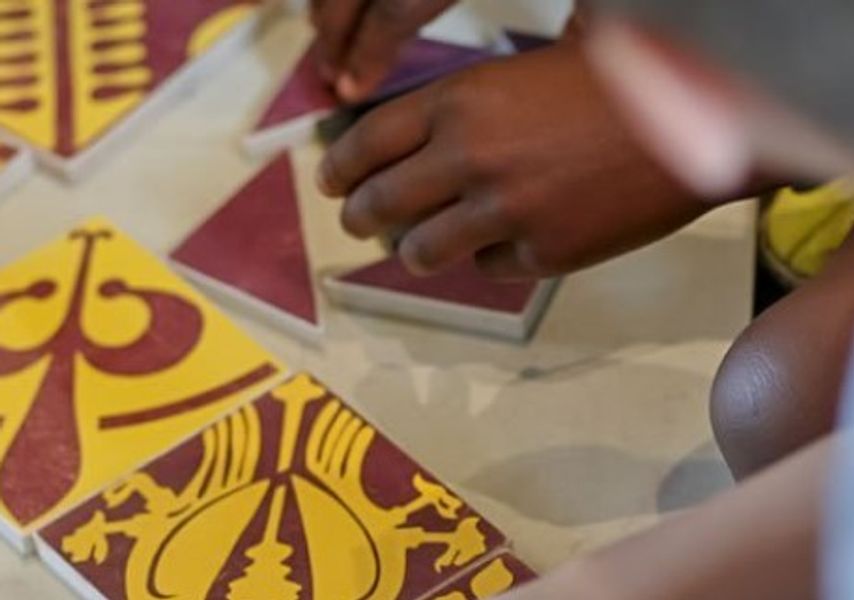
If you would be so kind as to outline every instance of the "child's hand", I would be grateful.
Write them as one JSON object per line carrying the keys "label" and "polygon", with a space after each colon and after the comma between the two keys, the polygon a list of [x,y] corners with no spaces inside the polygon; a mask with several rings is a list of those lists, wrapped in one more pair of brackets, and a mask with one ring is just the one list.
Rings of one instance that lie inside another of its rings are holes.
{"label": "child's hand", "polygon": [[409,229],[400,246],[401,257],[412,271],[431,273],[474,253],[483,271],[498,277],[546,276],[576,269],[663,236],[701,214],[707,206],[688,195],[646,157],[614,117],[576,44],[566,43],[554,47],[478,67],[383,106],[364,118],[331,148],[318,174],[321,187],[329,196],[347,196],[342,215],[343,226],[355,236],[366,237]]}
{"label": "child's hand", "polygon": [[393,65],[400,47],[423,26],[453,4],[456,0],[311,0],[312,20],[318,32],[318,51],[324,75],[335,84],[339,95],[347,101],[357,101],[365,98],[376,88]]}

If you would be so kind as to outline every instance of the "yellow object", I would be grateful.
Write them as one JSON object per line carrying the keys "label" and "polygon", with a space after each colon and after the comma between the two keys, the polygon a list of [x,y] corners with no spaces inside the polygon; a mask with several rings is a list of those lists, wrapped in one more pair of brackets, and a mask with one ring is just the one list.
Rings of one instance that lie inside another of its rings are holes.
{"label": "yellow object", "polygon": [[511,588],[513,584],[514,580],[513,574],[509,571],[502,561],[499,559],[490,564],[482,571],[475,576],[472,581],[472,590],[476,598],[483,599],[488,598]]}
{"label": "yellow object", "polygon": [[[201,462],[191,461],[192,473],[162,471],[160,484],[141,471],[101,497],[109,509],[120,509],[123,517],[111,520],[99,509],[83,524],[61,538],[61,551],[73,563],[124,564],[124,596],[129,600],[194,600],[209,597],[216,585],[227,584],[226,600],[297,600],[307,588],[314,600],[390,600],[409,596],[406,588],[413,554],[432,546],[431,565],[437,574],[472,565],[488,552],[480,518],[464,511],[464,504],[442,486],[429,480],[412,465],[401,467],[397,493],[412,486],[406,502],[382,503],[374,497],[378,490],[366,486],[366,460],[377,447],[377,431],[306,375],[300,375],[204,432]],[[471,587],[479,599],[511,585],[506,567],[497,561],[475,576]],[[397,475],[401,459],[379,456],[373,459]],[[308,567],[298,571],[293,563],[297,546],[306,550]],[[234,558],[240,539],[252,541],[237,562]],[[130,514],[124,505],[134,498],[143,499]],[[133,543],[111,545],[118,535],[130,538]],[[417,513],[422,521],[410,522]],[[188,465],[178,459],[172,465]],[[433,522],[422,519],[432,513]]]}
{"label": "yellow object", "polygon": [[[87,2],[69,2],[70,52],[73,77],[73,95],[74,147],[84,147],[122,117],[140,104],[146,95],[145,89],[152,82],[153,74],[143,61],[139,61],[137,66],[124,68],[111,73],[98,73],[95,67],[107,60],[148,57],[144,41],[146,33],[145,4],[143,0],[127,0],[123,5],[123,17],[106,26],[96,26]],[[110,87],[133,90],[110,98],[97,98],[96,89]],[[101,52],[92,52],[97,44],[113,43],[121,42],[105,55]],[[117,57],[116,49],[123,56]],[[109,12],[113,13],[115,9],[110,7]]]}
{"label": "yellow object", "polygon": [[[36,147],[51,149],[56,145],[57,101],[56,82],[58,73],[54,33],[55,7],[53,0],[25,0],[21,3],[27,10],[27,17],[6,21],[7,42],[0,43],[0,78],[4,80],[22,78],[26,84],[3,87],[0,91],[0,107],[9,107],[0,111],[0,124]],[[33,56],[32,62],[20,64],[14,60],[23,55]],[[30,34],[26,39],[15,39],[15,34]],[[27,107],[23,111],[18,107]]]}
{"label": "yellow object", "polygon": [[[77,0],[16,0],[15,7],[27,10],[24,17],[0,21],[0,80],[15,82],[0,88],[0,125],[35,148],[69,157],[88,147],[142,106],[157,89],[193,60],[210,51],[217,42],[256,13],[258,5],[243,3],[229,6],[197,23],[189,23],[190,28],[178,42],[178,48],[186,56],[162,56],[175,41],[158,39],[157,27],[148,21],[148,0],[126,0],[108,3]],[[64,18],[59,18],[58,2],[64,3]],[[21,56],[33,57],[22,62]]]}
{"label": "yellow object", "polygon": [[[104,219],[94,219],[0,271],[0,436],[0,515],[23,535],[37,529],[99,489],[190,436],[230,410],[269,389],[282,374],[282,366],[156,258]],[[258,439],[248,431],[238,443],[248,447]]]}
{"label": "yellow object", "polygon": [[256,600],[260,598],[274,598],[278,600],[298,600],[302,586],[290,580],[292,570],[286,563],[293,553],[293,547],[279,541],[279,529],[284,516],[286,487],[278,487],[275,492],[270,512],[266,523],[264,536],[260,544],[250,549],[245,556],[252,561],[244,572],[244,577],[230,583],[229,600]]}
{"label": "yellow object", "polygon": [[791,284],[815,275],[821,271],[830,256],[844,241],[854,226],[854,191],[850,181],[841,180],[802,194],[789,188],[777,194],[763,215],[761,223],[761,241],[763,253],[774,270]]}
{"label": "yellow object", "polygon": [[189,56],[196,57],[209,50],[215,43],[236,26],[247,19],[257,9],[250,5],[237,5],[221,11],[201,24],[191,38],[187,50]]}

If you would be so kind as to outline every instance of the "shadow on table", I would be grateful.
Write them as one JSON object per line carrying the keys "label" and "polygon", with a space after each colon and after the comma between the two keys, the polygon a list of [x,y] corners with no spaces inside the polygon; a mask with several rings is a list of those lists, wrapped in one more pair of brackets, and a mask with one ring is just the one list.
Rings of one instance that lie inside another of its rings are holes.
{"label": "shadow on table", "polygon": [[673,467],[667,463],[635,457],[620,449],[602,446],[570,446],[553,448],[519,456],[488,466],[464,482],[465,486],[506,503],[522,514],[560,526],[584,525],[606,522],[621,518],[656,513],[664,513],[690,508],[729,488],[733,480],[721,459],[711,456],[707,448],[715,446],[709,444]]}
{"label": "shadow on table", "polygon": [[[346,330],[330,325],[328,335],[332,341],[357,337],[370,350],[394,342],[398,353],[410,363],[440,368],[471,364],[482,364],[521,374],[555,373],[604,356],[629,346],[674,344],[697,340],[732,340],[748,321],[750,309],[749,255],[745,257],[745,243],[741,240],[683,234],[593,269],[568,277],[556,295],[534,339],[526,346],[389,319],[361,316]],[[740,262],[746,263],[744,269],[733,269]],[[334,312],[329,323],[336,321]]]}
{"label": "shadow on table", "polygon": [[464,482],[466,487],[501,501],[521,514],[559,526],[568,526],[606,522],[620,518],[650,513],[651,497],[654,493],[651,483],[658,479],[663,467],[656,462],[633,456],[617,448],[601,446],[562,446],[520,455],[489,465]]}
{"label": "shadow on table", "polygon": [[[667,435],[685,440],[678,429],[681,418],[696,424],[698,389],[709,382],[695,373],[652,365],[624,364],[617,373],[606,367],[610,376],[587,371],[585,385],[567,388],[569,396],[531,393],[527,387],[510,385],[500,389],[486,406],[472,408],[472,381],[453,368],[432,374],[419,390],[410,373],[390,366],[374,368],[355,388],[359,404],[378,427],[444,480],[461,482],[463,486],[507,505],[527,517],[562,526],[590,524],[681,509],[705,499],[730,485],[727,471],[710,442],[682,459],[667,460],[648,456],[666,456]],[[572,441],[593,439],[617,440],[621,446]],[[631,391],[647,390],[644,397],[632,397]],[[619,366],[602,360],[595,367]],[[658,384],[662,395],[648,392]],[[482,457],[494,461],[484,466]]]}
{"label": "shadow on table", "polygon": [[658,489],[658,510],[663,513],[690,508],[734,486],[734,480],[714,442],[710,442],[701,446],[677,464],[667,474]]}

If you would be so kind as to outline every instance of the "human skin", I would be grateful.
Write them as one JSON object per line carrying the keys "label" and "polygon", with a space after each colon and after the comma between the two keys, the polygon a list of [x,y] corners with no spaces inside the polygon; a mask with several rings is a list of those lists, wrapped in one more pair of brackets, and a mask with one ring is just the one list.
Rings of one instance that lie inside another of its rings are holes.
{"label": "human skin", "polygon": [[401,48],[420,28],[454,4],[456,0],[312,0],[310,5],[312,21],[317,31],[317,51],[323,74],[336,88],[339,95],[345,100],[353,102],[366,98],[381,82],[392,67]]}
{"label": "human skin", "polygon": [[736,477],[743,478],[764,468],[815,439],[833,430],[854,326],[854,238],[849,238],[820,275],[804,284],[765,312],[744,331],[731,348],[716,378],[712,396],[712,419],[718,443]]}
{"label": "human skin", "polygon": [[382,106],[365,117],[329,150],[318,172],[319,188],[331,197],[343,197],[342,222],[345,229],[360,239],[404,230],[399,252],[404,262],[414,273],[430,274],[474,254],[483,272],[499,278],[542,277],[579,269],[643,245],[671,233],[709,210],[715,204],[687,191],[650,158],[623,125],[576,42],[565,41],[550,48],[481,65]]}
{"label": "human skin", "polygon": [[[355,102],[368,98],[378,87],[393,67],[401,49],[422,27],[455,4],[458,0],[312,0],[310,5],[312,22],[317,32],[316,49],[322,75],[335,87],[338,94],[344,101]],[[564,37],[578,37],[587,27],[589,9],[585,1],[577,0],[571,17],[566,24]]]}
{"label": "human skin", "polygon": [[569,563],[530,586],[503,596],[499,600],[679,600],[811,600],[819,598],[818,561],[819,536],[828,468],[834,440],[825,438],[750,480],[701,506],[671,518],[643,533],[611,546],[589,557]]}
{"label": "human skin", "polygon": [[[666,235],[709,209],[712,204],[687,191],[657,166],[626,130],[584,57],[573,44],[562,44],[548,50],[479,67],[381,108],[363,121],[331,150],[319,173],[319,184],[329,195],[346,197],[342,218],[345,228],[360,238],[407,230],[399,251],[411,270],[430,273],[473,253],[484,272],[501,277],[544,276],[578,269]],[[673,519],[647,533],[564,568],[531,587],[508,597],[516,600],[584,597],[589,600],[742,598],[807,599],[816,597],[816,541],[827,448],[824,443],[802,452],[707,505]],[[829,430],[837,383],[825,386],[822,414],[793,436],[783,426],[776,450],[764,455],[761,426],[741,439],[757,445],[743,448],[745,459],[733,453],[735,442],[726,440],[720,408],[729,400],[740,407],[737,379],[734,390],[716,387],[715,426],[736,474],[744,477]],[[808,384],[827,364],[814,358],[844,356],[843,340],[830,331],[815,354],[802,385],[797,382],[802,365],[794,363],[790,395],[780,404],[780,423],[797,424],[796,417],[814,395]],[[762,361],[809,330],[808,308],[787,313],[758,332],[766,337],[780,336],[770,350],[759,348]],[[775,381],[760,394],[770,411],[775,411]],[[749,362],[732,354],[727,366],[742,365],[755,375]],[[841,322],[829,312],[826,326]]]}

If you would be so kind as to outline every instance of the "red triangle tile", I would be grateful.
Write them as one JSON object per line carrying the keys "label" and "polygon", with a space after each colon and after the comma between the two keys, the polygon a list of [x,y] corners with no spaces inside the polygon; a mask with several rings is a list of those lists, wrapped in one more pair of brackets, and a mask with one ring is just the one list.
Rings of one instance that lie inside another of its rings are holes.
{"label": "red triangle tile", "polygon": [[409,318],[455,328],[522,340],[528,335],[547,305],[554,282],[502,282],[491,280],[480,273],[472,261],[464,261],[434,276],[418,277],[410,274],[397,257],[391,257],[329,280],[326,285],[334,299],[345,305],[369,312]]}
{"label": "red triangle tile", "polygon": [[270,164],[183,241],[172,254],[172,258],[209,282],[225,286],[225,291],[259,301],[282,316],[291,317],[314,328],[319,322],[312,280],[312,276],[301,220],[291,161],[289,155],[283,155]]}

